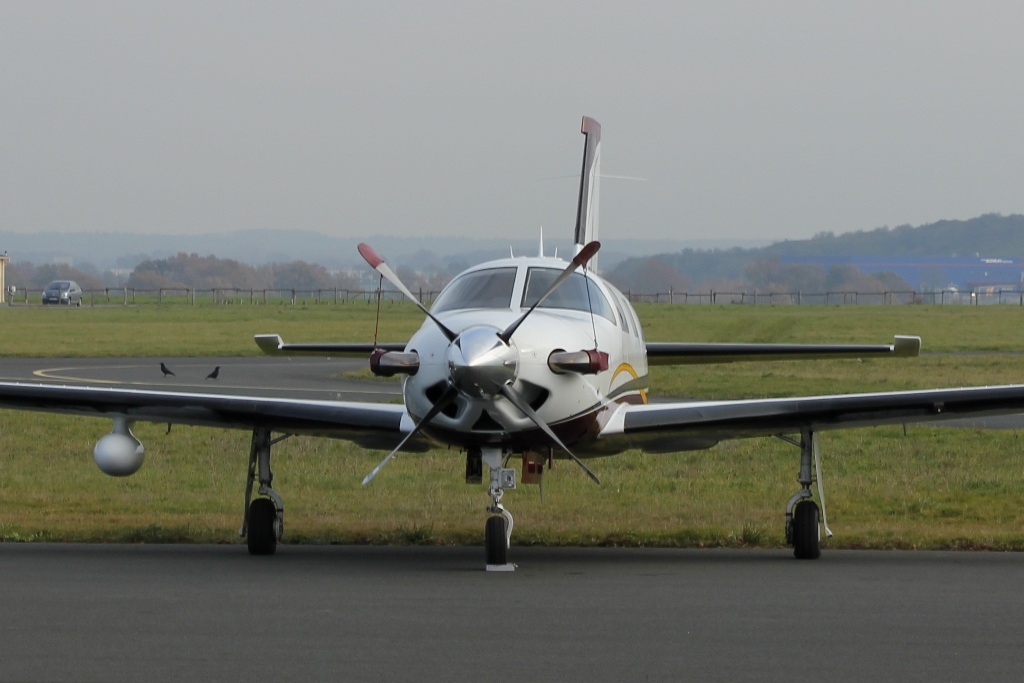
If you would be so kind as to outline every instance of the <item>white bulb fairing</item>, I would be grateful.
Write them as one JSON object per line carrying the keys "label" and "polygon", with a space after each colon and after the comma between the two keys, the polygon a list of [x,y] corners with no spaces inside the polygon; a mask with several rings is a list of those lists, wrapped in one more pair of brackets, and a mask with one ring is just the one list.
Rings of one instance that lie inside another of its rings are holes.
{"label": "white bulb fairing", "polygon": [[132,475],[140,469],[144,461],[144,447],[131,432],[124,418],[117,418],[115,423],[113,431],[99,439],[94,449],[94,458],[99,469],[109,476],[122,477]]}

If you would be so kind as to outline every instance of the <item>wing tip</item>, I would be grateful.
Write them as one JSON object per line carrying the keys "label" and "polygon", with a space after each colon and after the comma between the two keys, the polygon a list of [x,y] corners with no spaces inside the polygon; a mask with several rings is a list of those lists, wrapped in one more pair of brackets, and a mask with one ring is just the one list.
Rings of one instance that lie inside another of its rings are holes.
{"label": "wing tip", "polygon": [[284,345],[282,337],[277,334],[259,334],[254,336],[254,340],[258,347],[266,354],[272,355],[280,353]]}

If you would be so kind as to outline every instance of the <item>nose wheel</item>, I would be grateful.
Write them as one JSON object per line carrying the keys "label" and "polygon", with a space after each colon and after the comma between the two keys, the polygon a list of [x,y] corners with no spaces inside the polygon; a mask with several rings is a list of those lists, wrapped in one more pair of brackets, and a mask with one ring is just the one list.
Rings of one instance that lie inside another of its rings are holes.
{"label": "nose wheel", "polygon": [[505,518],[499,515],[494,515],[488,518],[485,529],[486,563],[489,571],[494,567],[508,566],[507,556],[508,544],[508,531]]}

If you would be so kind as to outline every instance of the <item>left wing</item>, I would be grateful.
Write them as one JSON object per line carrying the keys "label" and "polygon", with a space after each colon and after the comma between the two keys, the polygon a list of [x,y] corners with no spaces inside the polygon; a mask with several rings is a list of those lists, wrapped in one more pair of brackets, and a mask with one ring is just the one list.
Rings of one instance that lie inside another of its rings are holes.
{"label": "left wing", "polygon": [[65,386],[0,382],[0,407],[96,417],[124,418],[134,421],[254,430],[258,428],[287,433],[324,436],[349,440],[367,448],[388,449],[414,426],[403,405],[390,404],[223,395],[78,386]]}
{"label": "left wing", "polygon": [[617,407],[601,429],[599,440],[624,441],[631,447],[639,447],[651,452],[669,452],[692,448],[706,448],[724,439],[790,434],[798,432],[918,422],[950,420],[962,417],[1024,413],[1024,385],[999,386],[744,400],[675,402],[639,405],[623,404]]}

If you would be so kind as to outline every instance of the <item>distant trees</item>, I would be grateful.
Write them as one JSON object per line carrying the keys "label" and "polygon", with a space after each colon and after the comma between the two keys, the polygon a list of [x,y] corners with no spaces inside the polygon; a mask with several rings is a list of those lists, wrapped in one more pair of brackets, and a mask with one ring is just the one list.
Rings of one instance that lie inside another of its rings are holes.
{"label": "distant trees", "polygon": [[[819,264],[797,263],[782,263],[778,257],[771,256],[758,258],[742,250],[727,252],[704,252],[709,257],[719,256],[729,261],[737,274],[732,276],[717,270],[703,270],[705,277],[699,280],[692,279],[679,270],[679,263],[693,263],[694,254],[688,250],[676,255],[669,254],[629,259],[620,263],[607,277],[623,291],[648,294],[674,292],[694,293],[712,291],[756,291],[764,293],[817,293],[845,291],[869,293],[891,291],[910,291],[914,288],[902,278],[893,273],[866,273],[851,265],[838,265],[827,268]],[[739,265],[735,261],[741,252],[747,257]]]}
{"label": "distant trees", "polygon": [[851,265],[835,265],[828,268],[815,264],[782,264],[774,258],[756,260],[744,270],[745,282],[751,287],[763,292],[793,293],[802,292],[807,293],[840,292],[879,293],[889,291],[912,291],[913,287],[902,278],[892,272],[867,273]]}
{"label": "distant trees", "polygon": [[172,257],[164,259],[148,259],[138,264],[128,279],[127,286],[137,289],[180,288],[212,289],[216,288],[317,290],[322,289],[359,289],[359,283],[356,278],[340,273],[332,273],[322,266],[301,261],[295,261],[287,263],[250,266],[233,260],[182,252]]}
{"label": "distant trees", "polygon": [[[175,289],[211,289],[298,290],[307,291],[337,289],[356,291],[364,288],[360,278],[348,273],[331,271],[318,264],[296,261],[253,266],[230,259],[181,252],[172,257],[160,259],[146,259],[137,264],[126,279],[109,271],[103,274],[90,265],[75,267],[59,264],[38,265],[25,261],[12,261],[7,268],[6,281],[20,289],[42,289],[48,282],[58,279],[76,280],[85,290],[101,290],[105,288],[126,286],[138,290]],[[413,287],[423,285],[425,289],[439,289],[437,282],[446,283],[449,277],[443,274],[418,275],[408,280]]]}
{"label": "distant trees", "polygon": [[79,283],[86,290],[103,288],[105,284],[104,278],[95,267],[88,265],[77,268],[61,264],[43,264],[39,265],[26,261],[12,261],[7,268],[5,278],[7,283],[21,289],[42,289],[52,280],[73,280]]}
{"label": "distant trees", "polygon": [[651,257],[629,259],[621,263],[608,277],[624,292],[651,292],[688,291],[693,285],[692,281],[677,269],[670,255],[660,255]]}

